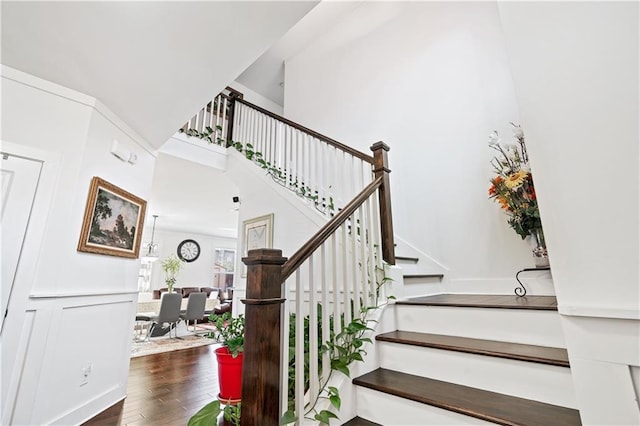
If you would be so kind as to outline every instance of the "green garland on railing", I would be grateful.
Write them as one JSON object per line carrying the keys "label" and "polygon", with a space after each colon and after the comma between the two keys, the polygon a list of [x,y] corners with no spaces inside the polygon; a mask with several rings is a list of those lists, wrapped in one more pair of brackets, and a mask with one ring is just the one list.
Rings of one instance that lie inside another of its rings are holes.
{"label": "green garland on railing", "polygon": [[215,129],[208,126],[205,127],[205,131],[201,132],[195,129],[191,128],[186,130],[182,128],[178,130],[179,133],[183,133],[190,137],[196,137],[206,141],[211,144],[216,144],[221,146],[225,146],[225,139],[218,136],[214,142],[212,135],[218,131],[222,132],[222,127],[218,125]]}
{"label": "green garland on railing", "polygon": [[230,145],[245,156],[249,160],[254,162],[268,173],[275,182],[295,193],[295,194],[312,202],[317,210],[324,214],[328,214],[331,218],[334,214],[335,208],[333,197],[330,196],[328,200],[324,197],[320,199],[317,190],[313,190],[303,182],[299,181],[291,175],[287,176],[280,167],[268,161],[264,160],[264,156],[261,152],[254,150],[253,144],[247,143],[246,145],[240,142],[234,142],[232,141]]}
{"label": "green garland on railing", "polygon": [[[295,193],[295,194],[312,202],[315,208],[322,213],[331,217],[334,215],[335,210],[334,199],[330,196],[328,200],[324,197],[320,198],[317,191],[313,190],[303,182],[300,182],[292,176],[286,176],[281,167],[264,160],[264,154],[254,150],[254,146],[249,143],[245,144],[238,142],[228,141],[218,136],[214,142],[212,135],[215,131],[212,127],[206,126],[204,133],[192,128],[186,130],[181,128],[179,132],[191,137],[196,137],[207,141],[211,144],[216,144],[220,146],[232,147],[242,154],[249,160],[255,163],[269,174],[275,182]],[[216,126],[217,130],[222,131],[222,126]]]}

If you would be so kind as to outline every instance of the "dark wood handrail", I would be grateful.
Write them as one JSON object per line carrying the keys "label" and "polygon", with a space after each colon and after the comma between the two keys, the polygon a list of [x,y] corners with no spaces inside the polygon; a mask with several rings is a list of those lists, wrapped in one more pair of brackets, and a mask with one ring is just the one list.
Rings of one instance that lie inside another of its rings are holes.
{"label": "dark wood handrail", "polygon": [[284,282],[295,270],[301,266],[303,262],[329,238],[374,192],[377,189],[382,185],[383,177],[378,177],[363,189],[358,195],[327,223],[302,247],[294,254],[289,259],[283,266],[282,271],[282,281]]}
{"label": "dark wood handrail", "polygon": [[303,126],[249,102],[243,99],[235,99],[235,101],[243,104],[264,114],[310,135],[351,155],[369,163],[373,164],[374,160],[372,156],[357,150],[328,137]]}

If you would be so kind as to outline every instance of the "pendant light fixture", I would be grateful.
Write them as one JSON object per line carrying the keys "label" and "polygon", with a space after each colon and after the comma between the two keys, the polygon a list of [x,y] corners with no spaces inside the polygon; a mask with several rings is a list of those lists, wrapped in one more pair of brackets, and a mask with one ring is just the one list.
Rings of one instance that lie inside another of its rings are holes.
{"label": "pendant light fixture", "polygon": [[153,215],[154,220],[153,223],[151,241],[143,245],[144,253],[143,251],[142,261],[152,262],[158,259],[158,255],[157,251],[158,247],[158,243],[154,242],[155,230],[156,222],[158,215]]}

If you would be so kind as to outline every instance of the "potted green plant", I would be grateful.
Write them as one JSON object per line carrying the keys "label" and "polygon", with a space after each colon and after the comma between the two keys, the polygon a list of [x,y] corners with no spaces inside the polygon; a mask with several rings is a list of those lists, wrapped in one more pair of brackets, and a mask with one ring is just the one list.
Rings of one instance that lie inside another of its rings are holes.
{"label": "potted green plant", "polygon": [[173,292],[173,288],[175,284],[177,279],[177,275],[183,266],[184,262],[175,255],[172,255],[161,262],[162,269],[165,274],[165,282],[167,286],[169,292]]}
{"label": "potted green plant", "polygon": [[244,335],[245,319],[243,315],[234,317],[228,312],[221,315],[210,314],[209,320],[215,325],[216,331],[210,333],[209,337],[222,344],[215,352],[218,365],[218,378],[220,389],[218,399],[206,405],[189,420],[188,426],[194,426],[215,425],[219,414],[224,412],[224,418],[235,425],[240,425],[240,401],[242,393],[242,368],[244,344]]}

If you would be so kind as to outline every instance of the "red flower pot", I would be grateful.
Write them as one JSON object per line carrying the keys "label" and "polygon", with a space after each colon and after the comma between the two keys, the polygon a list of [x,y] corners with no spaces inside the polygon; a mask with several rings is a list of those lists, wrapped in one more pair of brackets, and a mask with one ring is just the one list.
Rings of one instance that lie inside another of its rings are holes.
{"label": "red flower pot", "polygon": [[218,397],[222,402],[231,401],[231,403],[237,402],[241,399],[242,391],[242,374],[243,352],[239,353],[235,359],[226,347],[222,347],[215,350],[218,366],[218,376],[220,389],[220,393]]}

